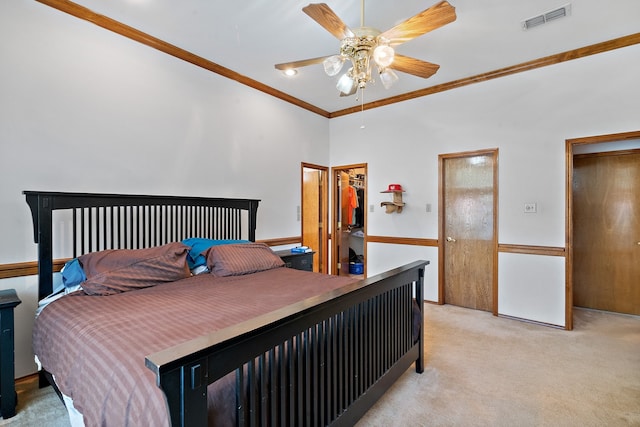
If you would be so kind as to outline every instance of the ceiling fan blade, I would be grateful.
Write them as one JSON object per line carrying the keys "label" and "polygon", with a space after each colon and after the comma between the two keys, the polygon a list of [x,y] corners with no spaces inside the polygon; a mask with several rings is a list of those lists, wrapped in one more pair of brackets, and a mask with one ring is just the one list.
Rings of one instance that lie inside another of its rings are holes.
{"label": "ceiling fan blade", "polygon": [[354,37],[354,33],[349,28],[330,8],[327,4],[323,3],[317,4],[310,4],[302,9],[304,12],[337,38],[341,40],[347,37]]}
{"label": "ceiling fan blade", "polygon": [[281,70],[304,67],[305,66],[321,63],[330,56],[323,56],[325,57],[320,57],[302,60],[292,62],[277,64],[275,66],[276,69]]}
{"label": "ceiling fan blade", "polygon": [[395,45],[403,43],[452,22],[456,20],[455,8],[446,1],[442,1],[386,31],[379,35],[391,41],[391,45]]}
{"label": "ceiling fan blade", "polygon": [[431,63],[414,58],[396,54],[393,63],[388,67],[395,70],[424,78],[428,78],[437,72],[440,66],[436,64]]}

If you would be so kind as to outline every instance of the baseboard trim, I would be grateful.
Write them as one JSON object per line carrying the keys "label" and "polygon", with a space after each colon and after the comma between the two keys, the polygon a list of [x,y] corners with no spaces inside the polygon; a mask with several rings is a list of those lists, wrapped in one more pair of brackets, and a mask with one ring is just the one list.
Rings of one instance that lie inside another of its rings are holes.
{"label": "baseboard trim", "polygon": [[566,326],[559,325],[543,322],[527,319],[514,316],[506,315],[498,313],[497,317],[512,320],[521,321],[521,322],[533,324],[541,326],[550,327],[556,329],[566,330]]}

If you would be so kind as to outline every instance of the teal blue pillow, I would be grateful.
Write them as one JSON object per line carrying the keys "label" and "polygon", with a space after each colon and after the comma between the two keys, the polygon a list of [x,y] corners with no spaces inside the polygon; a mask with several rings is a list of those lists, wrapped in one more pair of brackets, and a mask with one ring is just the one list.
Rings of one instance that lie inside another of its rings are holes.
{"label": "teal blue pillow", "polygon": [[62,279],[64,286],[68,289],[73,287],[79,285],[87,279],[84,271],[82,266],[79,262],[77,258],[75,258],[65,263],[65,264],[61,271]]}
{"label": "teal blue pillow", "polygon": [[187,261],[190,270],[194,270],[202,266],[206,266],[206,257],[204,254],[210,247],[220,245],[240,243],[249,243],[249,240],[220,239],[192,238],[182,239],[182,243],[191,247],[187,255]]}

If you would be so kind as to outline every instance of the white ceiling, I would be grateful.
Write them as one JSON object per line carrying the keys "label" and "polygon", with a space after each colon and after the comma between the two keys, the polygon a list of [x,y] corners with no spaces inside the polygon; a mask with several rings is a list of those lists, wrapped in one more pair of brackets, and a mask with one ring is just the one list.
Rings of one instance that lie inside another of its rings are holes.
{"label": "white ceiling", "polygon": [[[218,1],[204,0],[76,0],[75,3],[128,25],[327,111],[331,112],[360,105],[355,96],[339,98],[335,85],[336,77],[326,77],[321,64],[301,68],[296,78],[287,78],[274,68],[274,64],[329,55],[339,52],[339,41],[301,10],[310,2],[297,0],[277,1],[253,0]],[[640,0],[450,0],[450,4],[456,8],[457,20],[397,47],[396,52],[441,65],[439,71],[428,80],[398,72],[400,80],[388,91],[379,82],[366,88],[364,101],[369,102],[492,71],[550,55],[640,32]],[[364,24],[383,31],[434,5],[437,0],[402,0],[390,1],[370,0],[365,3]],[[330,8],[352,29],[360,26],[361,0],[325,0]],[[571,15],[526,31],[521,28],[521,21],[571,3]]]}

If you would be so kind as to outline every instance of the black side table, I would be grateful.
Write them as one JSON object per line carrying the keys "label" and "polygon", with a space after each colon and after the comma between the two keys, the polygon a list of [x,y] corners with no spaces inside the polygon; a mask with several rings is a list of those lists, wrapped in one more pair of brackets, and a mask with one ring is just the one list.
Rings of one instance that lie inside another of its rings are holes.
{"label": "black side table", "polygon": [[14,308],[21,303],[14,289],[7,290],[0,290],[0,412],[4,420],[5,419],[12,417],[16,414],[17,395],[15,389],[15,365],[14,342]]}
{"label": "black side table", "polygon": [[313,257],[315,252],[298,253],[292,252],[289,250],[274,251],[285,263],[285,267],[306,271],[313,271]]}

